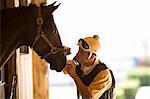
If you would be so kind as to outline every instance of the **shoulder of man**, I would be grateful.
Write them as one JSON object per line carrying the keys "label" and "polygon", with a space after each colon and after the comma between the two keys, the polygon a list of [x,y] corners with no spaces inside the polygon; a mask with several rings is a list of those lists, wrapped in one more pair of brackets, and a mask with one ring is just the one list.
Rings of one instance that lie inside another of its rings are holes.
{"label": "shoulder of man", "polygon": [[95,68],[91,71],[92,72],[87,75],[83,76],[81,71],[80,68],[76,68],[78,69],[76,71],[79,77],[86,86],[89,86],[92,81],[93,81],[96,76],[102,72],[107,72],[105,73],[110,72],[107,70],[109,70],[107,66],[103,63],[100,62],[100,63],[95,66]]}
{"label": "shoulder of man", "polygon": [[97,64],[99,65],[97,68],[99,72],[98,71],[97,75],[99,74],[102,75],[100,74],[110,75],[112,79],[112,84],[115,84],[115,78],[113,73],[112,70],[107,67],[104,63]]}

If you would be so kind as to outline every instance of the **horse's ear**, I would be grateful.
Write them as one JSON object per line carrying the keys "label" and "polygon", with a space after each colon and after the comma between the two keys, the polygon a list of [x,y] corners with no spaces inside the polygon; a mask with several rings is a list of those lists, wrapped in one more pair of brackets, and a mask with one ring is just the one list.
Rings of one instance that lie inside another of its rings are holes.
{"label": "horse's ear", "polygon": [[50,6],[54,6],[54,4],[58,1],[56,1],[51,4],[50,5]]}
{"label": "horse's ear", "polygon": [[61,3],[57,4],[59,5],[54,6],[54,10],[55,10],[59,7]]}
{"label": "horse's ear", "polygon": [[47,6],[49,7],[47,7],[48,13],[52,13],[58,8],[61,3],[55,6],[53,5],[57,2],[55,0],[55,2]]}

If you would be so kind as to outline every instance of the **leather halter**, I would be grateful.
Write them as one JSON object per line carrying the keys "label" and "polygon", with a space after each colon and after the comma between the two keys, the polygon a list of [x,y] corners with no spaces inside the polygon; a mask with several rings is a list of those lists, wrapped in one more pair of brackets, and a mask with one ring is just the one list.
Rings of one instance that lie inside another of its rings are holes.
{"label": "leather halter", "polygon": [[36,43],[39,39],[40,37],[43,38],[43,39],[48,45],[51,49],[50,52],[43,56],[41,57],[44,58],[45,58],[52,54],[56,54],[60,48],[53,46],[53,45],[49,40],[44,33],[42,29],[43,19],[41,16],[41,7],[39,6],[37,7],[38,15],[36,22],[38,26],[37,29],[37,33],[33,43],[31,47],[32,49]]}

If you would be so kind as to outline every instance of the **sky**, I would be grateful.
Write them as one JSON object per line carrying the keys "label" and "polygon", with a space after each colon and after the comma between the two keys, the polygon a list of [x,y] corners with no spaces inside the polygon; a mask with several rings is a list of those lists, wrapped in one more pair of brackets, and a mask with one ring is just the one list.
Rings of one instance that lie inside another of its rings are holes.
{"label": "sky", "polygon": [[[63,45],[68,46],[72,48],[72,54],[67,58],[72,58],[75,54],[77,52],[78,46],[76,45],[79,38],[83,38],[86,36],[92,36],[97,33],[100,37],[101,47],[99,55],[101,58],[112,57],[131,57],[129,56],[136,57],[142,56],[146,53],[143,46],[144,42],[148,41],[148,38],[150,38],[150,0],[57,0],[57,1],[56,5],[60,3],[62,3],[61,4],[57,10],[53,13],[54,15],[55,22],[62,40]],[[52,3],[55,1],[53,0],[48,0],[48,4]]]}

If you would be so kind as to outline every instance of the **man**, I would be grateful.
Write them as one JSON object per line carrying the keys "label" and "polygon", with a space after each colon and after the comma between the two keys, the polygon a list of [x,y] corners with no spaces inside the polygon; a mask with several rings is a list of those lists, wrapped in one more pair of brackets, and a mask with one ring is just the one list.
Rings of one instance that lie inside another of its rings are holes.
{"label": "man", "polygon": [[[106,65],[99,60],[96,55],[98,51],[100,48],[100,44],[98,35],[94,35],[93,37],[87,37],[83,39],[79,39],[78,43],[79,47],[79,51],[78,52],[73,60],[69,60],[67,61],[67,65],[65,69],[68,73],[74,80],[76,84],[78,92],[79,92],[82,98],[83,99],[114,99],[114,94],[115,80],[112,71],[106,67]],[[79,99],[79,96],[78,97]]]}

